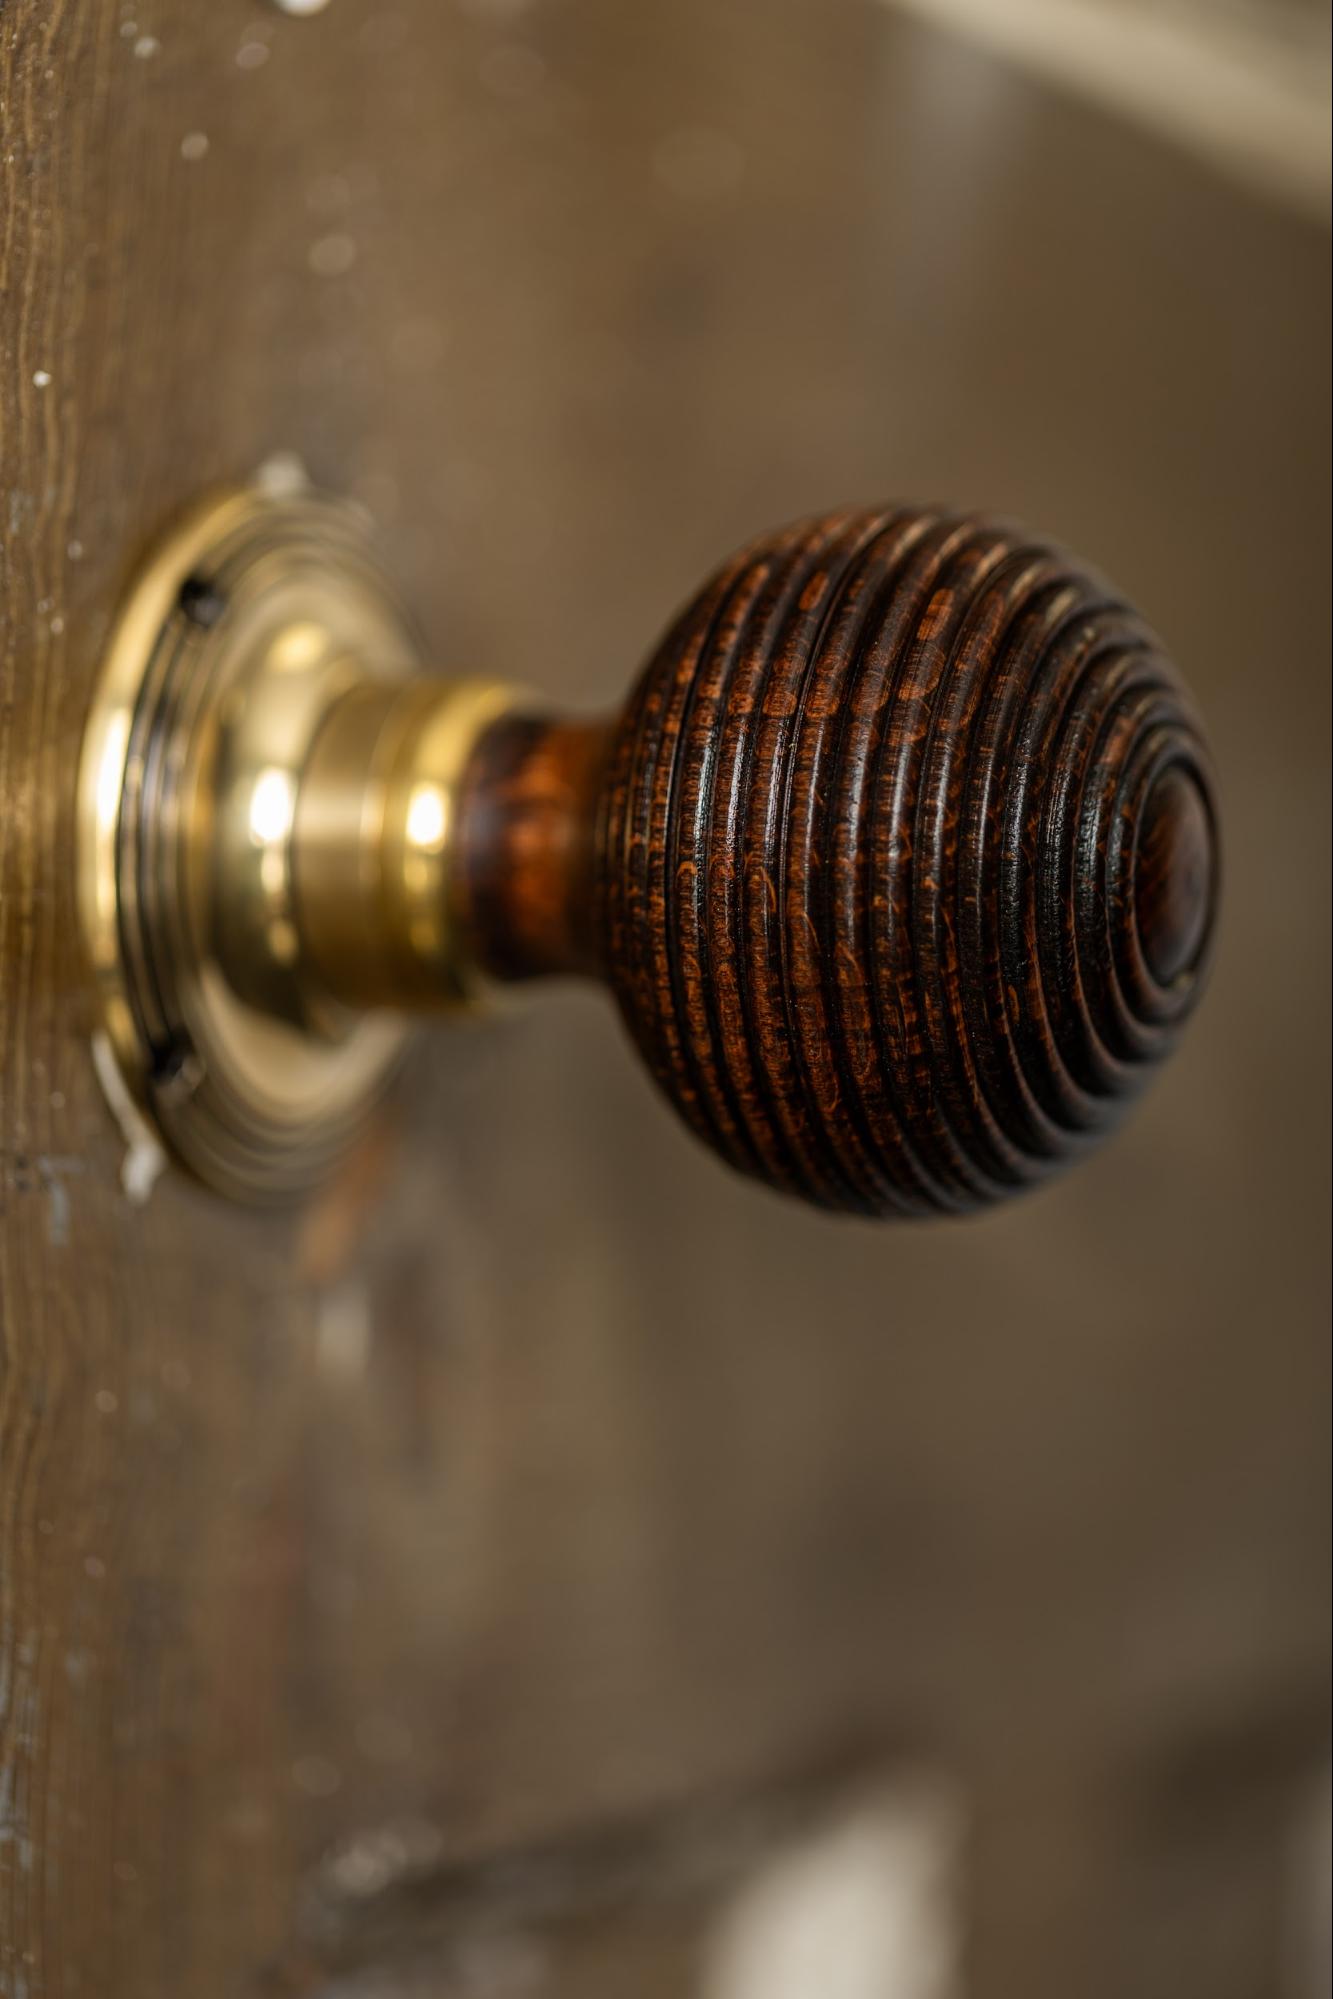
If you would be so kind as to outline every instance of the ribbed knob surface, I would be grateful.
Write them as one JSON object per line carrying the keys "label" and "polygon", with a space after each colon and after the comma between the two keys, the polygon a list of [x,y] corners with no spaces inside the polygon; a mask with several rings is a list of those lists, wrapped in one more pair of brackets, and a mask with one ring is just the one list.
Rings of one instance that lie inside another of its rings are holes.
{"label": "ribbed knob surface", "polygon": [[688,1122],[735,1166],[826,1206],[875,1214],[966,1210],[1041,1178],[1108,1125],[1173,1039],[1200,988],[1215,908],[1216,818],[1208,764],[1190,702],[1149,629],[1101,580],[1065,555],[1007,526],[925,510],[840,513],[766,536],[729,562],[682,613],[651,660],[611,740],[598,815],[592,885],[601,964],[651,1070]]}

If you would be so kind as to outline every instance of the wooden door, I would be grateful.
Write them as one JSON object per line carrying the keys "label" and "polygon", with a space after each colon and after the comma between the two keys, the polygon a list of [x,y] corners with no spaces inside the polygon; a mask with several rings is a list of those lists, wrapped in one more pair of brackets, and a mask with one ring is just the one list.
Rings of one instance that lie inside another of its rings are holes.
{"label": "wooden door", "polygon": [[[1327,242],[1318,227],[880,7],[809,0],[674,5],[337,0],[312,15],[255,0],[12,0],[0,10],[0,1312],[5,1358],[0,1423],[0,1989],[13,1998],[205,1999],[243,1993],[689,1993],[714,1901],[802,1817],[903,1767],[941,1772],[967,1827],[957,1893],[971,1991],[1238,1995],[1276,1990],[1289,1939],[1290,1834],[1319,1751],[1327,1668],[1321,1086],[1323,1070]],[[600,998],[563,991],[498,1024],[427,1037],[388,1118],[325,1196],[292,1218],[240,1212],[169,1172],[143,1198],[91,1056],[93,1011],[74,926],[73,769],[102,644],[133,563],[177,506],[281,452],[368,505],[440,657],[604,703],[705,567],[757,526],[845,498],[952,495],[1032,519],[1093,554],[1166,631],[1212,720],[1228,810],[1228,911],[1212,995],[1176,1064],[1117,1144],[1057,1188],[974,1224],[874,1229],[822,1219],[730,1178],[663,1113]]]}

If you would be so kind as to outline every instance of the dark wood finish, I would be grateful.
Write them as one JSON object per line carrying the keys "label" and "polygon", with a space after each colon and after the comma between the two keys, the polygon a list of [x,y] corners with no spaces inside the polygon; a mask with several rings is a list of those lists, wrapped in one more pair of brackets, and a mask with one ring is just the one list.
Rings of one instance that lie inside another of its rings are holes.
{"label": "dark wood finish", "polygon": [[734,1166],[825,1207],[879,1215],[967,1210],[1042,1177],[1113,1122],[1199,998],[1217,900],[1215,811],[1207,758],[1186,696],[1153,635],[1105,584],[1062,553],[1010,528],[928,510],[835,513],[762,538],[721,569],[670,628],[620,718],[605,731],[527,720],[500,724],[476,757],[461,823],[465,910],[480,961],[502,978],[596,969],[611,985],[648,1065],[684,1119]]}
{"label": "dark wood finish", "polygon": [[460,914],[468,932],[468,953],[491,977],[508,980],[547,975],[599,975],[603,959],[597,919],[597,826],[612,732],[608,725],[553,722],[528,716],[509,716],[488,731],[480,742],[465,774],[458,833]]}
{"label": "dark wood finish", "polygon": [[1157,984],[1170,987],[1201,958],[1215,907],[1216,830],[1204,794],[1189,772],[1173,762],[1164,768],[1144,800],[1137,835],[1132,888],[1135,928],[1147,970]]}

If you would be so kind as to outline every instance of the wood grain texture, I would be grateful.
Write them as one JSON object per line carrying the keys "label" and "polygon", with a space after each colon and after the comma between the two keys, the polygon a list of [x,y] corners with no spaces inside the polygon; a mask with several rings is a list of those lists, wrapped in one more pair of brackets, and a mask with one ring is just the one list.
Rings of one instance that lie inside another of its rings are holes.
{"label": "wood grain texture", "polygon": [[593,970],[610,983],[648,1066],[688,1124],[733,1166],[826,1208],[896,1215],[968,1210],[1041,1179],[1115,1122],[1200,996],[1216,906],[1216,815],[1208,760],[1189,701],[1151,632],[1106,584],[1058,550],[988,521],[903,507],[826,516],[762,538],[721,569],[672,624],[621,715],[603,729],[513,720],[492,731],[475,758],[459,838],[471,948],[498,977]]}
{"label": "wood grain texture", "polygon": [[485,732],[464,774],[457,833],[458,911],[467,953],[492,979],[509,980],[551,975],[599,975],[603,961],[598,921],[597,834],[611,731],[607,724],[563,722],[516,714]]}
{"label": "wood grain texture", "polygon": [[[615,740],[600,856],[608,973],[641,1049],[682,1114],[735,1165],[825,1206],[875,1214],[966,1210],[1043,1176],[1114,1118],[1195,1000],[1214,896],[1211,860],[1189,855],[1193,947],[1167,984],[1149,970],[1139,938],[1134,867],[1144,806],[1164,772],[1179,773],[1212,823],[1205,756],[1178,681],[1151,635],[1106,586],[1057,551],[984,521],[910,509],[825,517],[754,544],[690,605],[648,667]],[[1153,875],[1174,883],[1185,867],[1166,826],[1158,825]]]}

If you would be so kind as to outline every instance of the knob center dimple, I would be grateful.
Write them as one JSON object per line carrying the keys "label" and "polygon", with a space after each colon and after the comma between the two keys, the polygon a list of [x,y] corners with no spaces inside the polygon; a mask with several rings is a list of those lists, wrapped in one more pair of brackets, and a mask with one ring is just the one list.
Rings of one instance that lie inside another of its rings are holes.
{"label": "knob center dimple", "polygon": [[1135,868],[1135,905],[1140,943],[1150,972],[1159,985],[1168,986],[1201,957],[1211,923],[1215,853],[1212,822],[1204,796],[1192,772],[1174,763],[1155,782],[1143,809]]}

